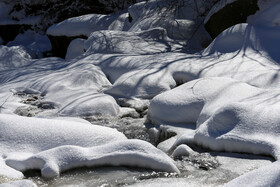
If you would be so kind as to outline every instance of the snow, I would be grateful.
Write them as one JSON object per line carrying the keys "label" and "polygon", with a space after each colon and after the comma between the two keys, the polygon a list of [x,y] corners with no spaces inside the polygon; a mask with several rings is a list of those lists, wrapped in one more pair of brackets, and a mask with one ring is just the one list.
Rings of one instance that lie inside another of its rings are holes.
{"label": "snow", "polygon": [[[50,178],[56,177],[63,171],[79,167],[90,167],[106,165],[120,166],[120,165],[137,167],[141,167],[172,172],[180,172],[173,163],[172,159],[149,143],[139,140],[127,140],[123,134],[114,129],[93,125],[85,121],[81,122],[59,119],[47,119],[20,117],[19,116],[0,114],[1,128],[1,136],[3,139],[0,146],[0,152],[7,166],[20,171],[24,171],[32,169],[40,169],[43,177]],[[1,171],[5,176],[5,171]]]}
{"label": "snow", "polygon": [[84,43],[87,50],[87,54],[98,53],[104,53],[115,54],[119,53],[130,54],[150,54],[168,52],[178,50],[183,47],[179,45],[178,46],[174,45],[175,42],[168,38],[165,30],[161,28],[155,28],[147,31],[137,32],[111,31],[104,31],[94,32],[90,35],[88,40]]}
{"label": "snow", "polygon": [[43,57],[43,53],[50,51],[51,51],[51,44],[47,36],[36,33],[33,31],[29,30],[21,34],[20,34],[12,41],[7,43],[7,46],[11,47],[12,46],[23,46],[27,51],[33,58],[41,58]]}
{"label": "snow", "polygon": [[89,36],[93,31],[106,30],[110,25],[116,18],[116,16],[110,16],[95,14],[88,14],[90,15],[85,15],[68,19],[64,21],[57,24],[52,25],[47,31],[48,36],[49,35],[56,36]]}
{"label": "snow", "polygon": [[249,23],[259,26],[272,27],[277,26],[275,27],[279,27],[280,25],[280,16],[278,12],[280,6],[279,3],[277,3],[273,2],[275,3],[269,6],[271,7],[258,12],[253,16],[249,19]]}
{"label": "snow", "polygon": [[[68,47],[66,59],[54,58],[31,59],[32,55],[29,50],[44,52],[49,50],[49,43],[44,36],[28,31],[20,35],[6,46],[0,46],[0,125],[1,129],[0,158],[0,174],[12,178],[23,178],[22,172],[32,169],[40,169],[43,177],[52,178],[64,171],[79,167],[94,167],[103,165],[139,167],[170,172],[180,172],[171,158],[161,151],[171,153],[173,157],[189,156],[198,156],[189,146],[195,145],[215,151],[238,152],[253,154],[262,154],[272,156],[276,161],[280,158],[279,129],[280,118],[279,114],[280,106],[279,97],[280,75],[279,66],[280,60],[279,45],[280,41],[279,12],[279,2],[269,3],[261,2],[260,11],[248,19],[248,23],[238,24],[227,29],[214,39],[208,47],[198,53],[187,53],[188,45],[193,44],[198,48],[210,38],[199,25],[202,20],[196,18],[198,14],[205,13],[207,6],[200,3],[200,8],[192,12],[185,6],[169,9],[164,7],[169,1],[155,1],[137,3],[120,15],[104,15],[92,14],[68,19],[49,28],[47,34],[55,36],[85,36],[89,39],[74,39]],[[149,131],[155,142],[166,139],[158,144],[157,148],[146,142],[138,140],[129,140],[121,133],[109,128],[92,125],[84,121],[70,118],[75,117],[101,119],[105,124],[107,118],[118,118],[126,116],[139,117],[146,114],[148,108],[148,121],[155,125]],[[279,161],[249,173],[232,181],[228,185],[239,186],[245,183],[257,186],[278,184],[278,173]],[[154,179],[142,184],[158,185],[171,184],[169,179]],[[235,177],[249,171],[247,168],[231,169]],[[186,185],[185,181],[177,180],[173,185]],[[191,180],[193,185],[197,185],[202,183]],[[34,118],[20,117],[14,114],[29,116]],[[132,22],[128,21],[129,14],[132,18]],[[257,169],[256,163],[251,167]],[[194,40],[201,36],[201,40]],[[234,1],[221,1],[227,3]]]}
{"label": "snow", "polygon": [[[277,135],[279,132],[279,118],[277,114],[280,106],[278,94],[280,90],[264,89],[257,88],[247,84],[230,79],[224,78],[204,78],[189,82],[170,91],[161,94],[155,97],[151,102],[149,109],[149,117],[157,123],[161,123],[165,122],[170,123],[196,123],[196,130],[193,137],[185,136],[181,136],[175,144],[178,145],[184,143],[195,143],[216,151],[245,152],[255,154],[268,154],[278,159],[279,157],[279,147]],[[243,129],[250,129],[249,132]]]}
{"label": "snow", "polygon": [[85,52],[84,46],[85,40],[80,38],[78,38],[73,40],[72,40],[67,49],[67,52],[65,58],[66,60],[70,60],[75,58],[81,55]]}
{"label": "snow", "polygon": [[27,65],[31,63],[30,59],[31,57],[22,46],[7,47],[2,45],[0,45],[0,71],[2,71],[17,68],[22,66]]}
{"label": "snow", "polygon": [[225,185],[224,186],[226,187],[237,186],[245,184],[249,186],[278,186],[280,182],[279,177],[280,177],[279,168],[279,161],[278,161],[271,164],[253,171],[247,173],[231,181]]}

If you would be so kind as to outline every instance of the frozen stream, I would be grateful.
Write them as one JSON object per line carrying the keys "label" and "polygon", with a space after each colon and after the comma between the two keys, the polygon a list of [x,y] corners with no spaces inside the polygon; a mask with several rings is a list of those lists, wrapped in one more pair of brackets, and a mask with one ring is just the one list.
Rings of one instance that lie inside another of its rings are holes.
{"label": "frozen stream", "polygon": [[[33,181],[39,186],[100,186],[104,187],[115,186],[125,186],[129,185],[136,186],[214,186],[220,186],[229,181],[247,172],[266,165],[272,162],[272,158],[260,156],[232,153],[209,152],[198,147],[192,147],[195,151],[195,155],[193,155],[176,160],[176,164],[182,174],[175,174],[142,169],[122,167],[82,168],[62,173],[60,177],[50,180],[45,180],[40,177],[40,171],[30,171],[25,174],[26,178]],[[129,138],[135,138],[150,141],[150,138],[145,123],[145,118],[135,118],[126,117],[121,119],[101,120],[90,120],[92,123],[115,128],[124,133]],[[1,182],[6,182],[3,178]],[[156,142],[150,142],[154,144]]]}

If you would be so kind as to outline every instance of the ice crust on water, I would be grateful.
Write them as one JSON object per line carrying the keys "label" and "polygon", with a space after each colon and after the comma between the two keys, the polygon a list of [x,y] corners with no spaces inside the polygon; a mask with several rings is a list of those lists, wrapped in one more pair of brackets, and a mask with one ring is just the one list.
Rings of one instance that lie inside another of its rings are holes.
{"label": "ice crust on water", "polygon": [[[93,125],[87,122],[81,122],[66,120],[31,118],[1,114],[0,117],[1,136],[3,140],[0,146],[0,150],[4,166],[10,170],[13,168],[20,171],[24,171],[32,169],[40,169],[43,177],[50,178],[58,176],[60,172],[79,167],[90,167],[106,165],[119,166],[125,166],[140,167],[171,172],[179,172],[172,159],[149,143],[141,140],[129,140],[121,133],[114,129]],[[1,171],[5,176],[5,171]],[[17,177],[23,177],[19,175]]]}
{"label": "ice crust on water", "polygon": [[20,187],[18,186],[23,187],[37,187],[37,185],[31,181],[29,180],[24,179],[26,180],[21,180],[13,181],[5,183],[0,184],[0,187]]}

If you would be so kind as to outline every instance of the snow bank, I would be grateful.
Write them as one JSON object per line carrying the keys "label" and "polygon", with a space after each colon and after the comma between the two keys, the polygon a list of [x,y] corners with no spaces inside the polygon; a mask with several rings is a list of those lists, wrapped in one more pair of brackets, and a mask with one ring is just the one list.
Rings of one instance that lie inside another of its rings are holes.
{"label": "snow bank", "polygon": [[[12,115],[6,115],[0,114],[1,136],[3,140],[0,145],[0,152],[7,165],[20,171],[24,171],[32,169],[40,169],[43,177],[51,178],[59,175],[63,171],[79,167],[89,167],[106,165],[121,166],[119,165],[141,167],[172,172],[180,172],[173,163],[172,159],[150,144],[140,140],[127,140],[123,134],[114,129],[105,127],[92,125],[86,121],[82,122],[67,120],[44,119],[20,117]],[[5,174],[5,170],[0,172]]]}
{"label": "snow bank", "polygon": [[278,135],[280,131],[279,126],[280,119],[277,113],[280,107],[279,94],[279,90],[265,89],[256,88],[241,82],[226,78],[202,78],[204,79],[195,80],[178,87],[172,90],[156,96],[151,102],[149,109],[149,118],[157,123],[196,123],[196,131],[194,137],[182,136],[178,140],[176,145],[183,143],[195,143],[214,150],[221,151],[229,151],[244,152],[256,154],[267,154],[272,156],[278,160],[280,152],[279,153]]}

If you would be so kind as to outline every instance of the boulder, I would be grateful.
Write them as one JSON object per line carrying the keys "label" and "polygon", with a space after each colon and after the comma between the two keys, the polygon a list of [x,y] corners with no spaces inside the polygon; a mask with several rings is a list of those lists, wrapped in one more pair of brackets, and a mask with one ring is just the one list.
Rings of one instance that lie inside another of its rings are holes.
{"label": "boulder", "polygon": [[239,23],[246,23],[247,17],[256,13],[257,10],[259,10],[258,4],[258,0],[238,0],[232,1],[226,0],[228,1],[219,1],[212,9],[207,17],[205,21],[205,28],[212,38],[214,38],[218,35],[223,31],[228,28]]}

